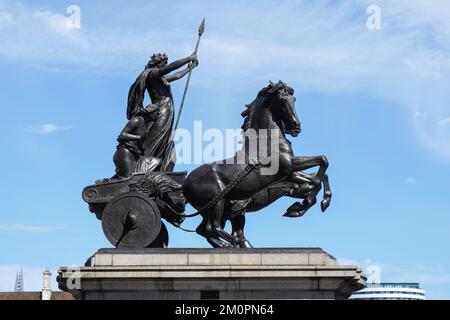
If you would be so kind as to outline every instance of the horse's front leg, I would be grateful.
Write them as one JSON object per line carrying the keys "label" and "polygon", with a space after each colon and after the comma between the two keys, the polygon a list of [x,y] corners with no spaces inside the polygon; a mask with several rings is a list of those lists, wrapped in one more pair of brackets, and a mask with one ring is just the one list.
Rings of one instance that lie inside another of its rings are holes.
{"label": "horse's front leg", "polygon": [[299,171],[294,171],[288,179],[288,180],[292,185],[290,192],[286,195],[290,196],[288,197],[304,199],[302,203],[296,202],[289,207],[284,215],[284,216],[289,217],[300,217],[304,215],[316,202],[316,198],[308,199],[307,200],[307,196],[317,187],[314,181],[315,174],[309,174]]}
{"label": "horse's front leg", "polygon": [[305,200],[304,203],[308,208],[315,204],[317,195],[320,190],[322,181],[323,181],[325,173],[329,165],[326,156],[320,155],[322,156],[304,156],[292,157],[292,171],[303,171],[314,167],[319,166],[319,170],[317,172],[314,176],[313,181],[315,187],[309,194]]}
{"label": "horse's front leg", "polygon": [[321,209],[323,213],[329,206],[331,201],[332,194],[329,182],[328,175],[325,173],[323,177],[323,181],[324,191],[323,199],[321,202]]}
{"label": "horse's front leg", "polygon": [[[315,177],[318,173],[308,174],[301,172],[294,172],[290,179],[292,181],[299,181],[303,182],[297,190],[293,190],[291,197],[298,198],[306,198],[309,193],[316,187],[313,182]],[[322,180],[323,190],[323,199],[321,202],[321,209],[323,213],[329,206],[331,201],[332,195],[331,189],[330,187],[328,175],[325,173]]]}
{"label": "horse's front leg", "polygon": [[[315,181],[316,184],[320,184],[327,169],[329,164],[327,158],[323,154],[319,156],[296,156],[291,158],[292,167],[292,171],[303,171],[314,167],[319,166],[319,169],[315,175],[316,178]],[[307,177],[309,175],[303,174]]]}

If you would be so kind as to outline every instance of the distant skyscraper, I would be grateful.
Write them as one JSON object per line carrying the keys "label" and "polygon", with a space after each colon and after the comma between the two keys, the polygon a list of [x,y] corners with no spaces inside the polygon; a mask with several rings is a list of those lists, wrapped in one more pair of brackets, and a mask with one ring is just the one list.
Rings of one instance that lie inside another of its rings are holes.
{"label": "distant skyscraper", "polygon": [[17,292],[24,292],[24,282],[23,277],[22,268],[18,269],[17,271],[15,284],[15,288],[14,291]]}

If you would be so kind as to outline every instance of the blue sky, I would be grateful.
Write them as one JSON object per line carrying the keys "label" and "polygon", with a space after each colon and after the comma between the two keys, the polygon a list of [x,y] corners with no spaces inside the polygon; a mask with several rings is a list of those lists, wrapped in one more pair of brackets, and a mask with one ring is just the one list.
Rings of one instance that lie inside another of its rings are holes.
{"label": "blue sky", "polygon": [[[283,199],[260,212],[247,215],[246,234],[253,245],[259,247],[320,247],[343,261],[353,261],[364,267],[373,264],[380,266],[382,280],[420,282],[430,298],[450,299],[449,215],[450,157],[450,21],[447,16],[450,9],[448,1],[367,1],[225,1],[107,1],[15,1],[0,0],[0,110],[3,132],[0,139],[3,148],[0,164],[2,171],[0,218],[0,290],[13,290],[16,266],[23,266],[26,290],[38,290],[41,286],[41,272],[46,266],[54,270],[63,265],[80,265],[99,248],[110,247],[102,232],[100,223],[81,199],[81,189],[99,178],[111,176],[114,170],[112,159],[117,136],[125,123],[125,112],[128,89],[153,52],[166,51],[172,60],[191,54],[195,44],[197,27],[202,18],[206,17],[206,29],[199,51],[200,66],[194,71],[180,127],[192,130],[194,121],[201,120],[204,128],[237,129],[243,124],[239,113],[269,81],[283,80],[296,90],[297,112],[303,126],[302,135],[292,140],[295,153],[299,155],[326,154],[330,160],[329,176],[334,195],[331,206],[324,215],[317,206],[300,219],[281,217],[293,199]],[[209,247],[201,237],[170,228],[171,247]],[[366,8],[374,3],[381,8],[381,30],[368,30]],[[81,29],[68,28],[66,8],[73,4],[80,7]],[[180,103],[184,80],[173,85],[176,107]],[[181,165],[176,170],[191,170],[197,165]],[[194,228],[199,221],[194,217],[185,226]]]}

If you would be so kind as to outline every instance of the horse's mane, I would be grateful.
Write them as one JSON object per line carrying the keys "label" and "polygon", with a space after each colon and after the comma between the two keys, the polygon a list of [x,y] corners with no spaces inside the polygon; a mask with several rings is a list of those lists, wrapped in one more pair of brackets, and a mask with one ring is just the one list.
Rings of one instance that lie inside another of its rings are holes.
{"label": "horse's mane", "polygon": [[246,109],[240,115],[245,118],[243,124],[241,128],[244,132],[248,130],[251,126],[252,117],[255,110],[257,106],[261,105],[266,97],[280,90],[285,89],[290,95],[294,95],[294,89],[290,87],[284,83],[280,80],[277,84],[270,81],[269,85],[261,89],[258,93],[256,98],[250,104],[246,104]]}

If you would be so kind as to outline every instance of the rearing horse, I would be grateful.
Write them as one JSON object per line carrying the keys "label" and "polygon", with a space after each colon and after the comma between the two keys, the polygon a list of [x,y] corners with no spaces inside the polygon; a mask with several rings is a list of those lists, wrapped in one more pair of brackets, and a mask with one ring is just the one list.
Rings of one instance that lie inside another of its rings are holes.
{"label": "rearing horse", "polygon": [[[203,165],[190,172],[182,186],[184,195],[189,203],[198,210],[215,199],[214,204],[201,212],[203,219],[195,231],[206,239],[214,247],[224,247],[229,246],[242,247],[251,246],[234,233],[230,234],[223,229],[224,220],[232,220],[239,216],[242,212],[231,212],[225,208],[230,202],[249,199],[270,186],[284,181],[309,188],[306,198],[295,213],[300,216],[316,203],[316,197],[325,178],[324,191],[324,198],[322,202],[322,210],[326,209],[330,203],[331,194],[325,173],[328,166],[328,162],[325,156],[301,157],[294,157],[291,144],[286,138],[286,133],[295,137],[301,132],[300,123],[296,114],[294,90],[281,81],[276,84],[271,82],[268,86],[260,90],[256,98],[241,115],[246,118],[242,127],[245,139],[244,147],[232,158]],[[236,177],[244,171],[249,163],[256,160],[264,164],[253,170],[241,180],[232,189],[225,193],[226,187],[234,181]],[[319,170],[313,175],[304,174],[302,171],[319,165]],[[251,136],[257,140],[257,151],[251,149]],[[271,170],[270,175],[263,170],[275,164],[277,170]],[[248,136],[248,132],[256,134]]]}

